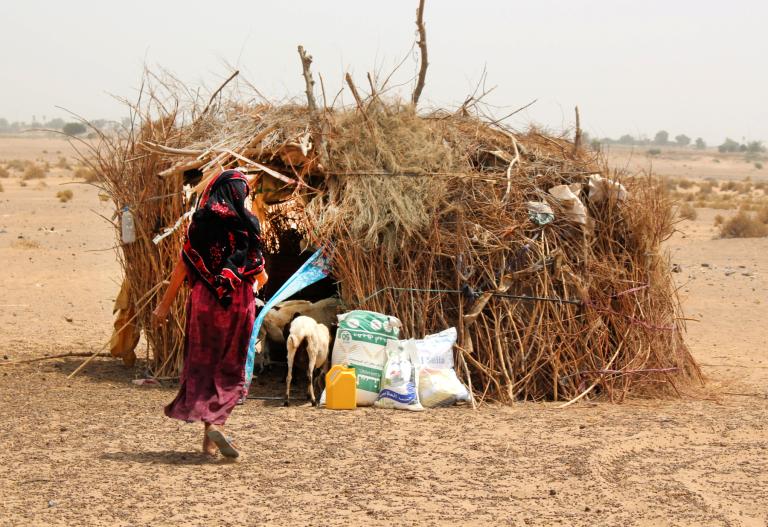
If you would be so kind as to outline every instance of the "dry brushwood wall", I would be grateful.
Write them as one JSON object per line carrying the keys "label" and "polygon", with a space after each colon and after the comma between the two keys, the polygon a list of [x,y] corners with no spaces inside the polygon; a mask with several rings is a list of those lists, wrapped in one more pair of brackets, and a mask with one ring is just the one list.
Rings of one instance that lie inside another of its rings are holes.
{"label": "dry brushwood wall", "polygon": [[[104,138],[95,158],[104,184],[117,206],[135,209],[141,239],[123,248],[122,261],[140,324],[150,343],[149,368],[156,376],[176,375],[181,365],[183,302],[177,302],[172,324],[158,331],[148,325],[159,281],[169,274],[180,249],[181,230],[156,246],[149,240],[163,228],[174,224],[188,206],[181,196],[182,175],[191,168],[204,174],[198,190],[221,169],[239,167],[254,176],[255,201],[289,202],[293,220],[310,241],[331,251],[333,268],[345,307],[369,309],[397,316],[403,321],[405,337],[418,337],[455,325],[460,332],[456,355],[458,370],[479,397],[495,400],[565,400],[588,394],[619,400],[634,392],[676,393],[701,375],[685,344],[678,301],[661,244],[673,231],[671,204],[653,180],[610,173],[601,159],[566,140],[535,131],[518,134],[470,115],[468,109],[417,114],[411,104],[384,102],[374,95],[351,108],[311,110],[296,105],[245,105],[228,101],[200,112],[193,103],[183,120],[165,104],[137,113],[136,131],[119,138]],[[556,185],[582,183],[578,196],[586,207],[589,220],[581,225],[547,192]],[[594,173],[624,183],[629,197],[593,203],[588,199],[587,178]],[[528,216],[528,201],[546,202],[554,211],[554,221],[540,226]]]}

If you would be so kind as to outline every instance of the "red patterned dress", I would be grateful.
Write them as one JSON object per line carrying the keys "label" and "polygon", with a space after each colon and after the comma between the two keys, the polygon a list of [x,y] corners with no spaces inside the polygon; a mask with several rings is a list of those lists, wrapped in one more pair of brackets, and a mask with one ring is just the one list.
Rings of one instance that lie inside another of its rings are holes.
{"label": "red patterned dress", "polygon": [[210,183],[202,196],[189,228],[183,251],[190,288],[187,311],[184,358],[179,394],[165,409],[166,416],[186,421],[200,421],[211,424],[224,424],[238,400],[244,394],[246,354],[255,315],[253,284],[257,275],[263,271],[264,263],[262,255],[259,222],[244,205],[248,190],[247,179],[237,171],[225,171]]}

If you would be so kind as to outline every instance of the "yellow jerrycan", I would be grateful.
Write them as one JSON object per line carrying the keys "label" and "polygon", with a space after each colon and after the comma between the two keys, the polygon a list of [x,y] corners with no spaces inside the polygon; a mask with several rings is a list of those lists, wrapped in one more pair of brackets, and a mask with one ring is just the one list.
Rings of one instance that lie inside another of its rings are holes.
{"label": "yellow jerrycan", "polygon": [[356,378],[356,374],[354,368],[347,367],[339,364],[333,366],[326,374],[326,407],[329,409],[341,410],[348,409],[355,409],[357,405]]}

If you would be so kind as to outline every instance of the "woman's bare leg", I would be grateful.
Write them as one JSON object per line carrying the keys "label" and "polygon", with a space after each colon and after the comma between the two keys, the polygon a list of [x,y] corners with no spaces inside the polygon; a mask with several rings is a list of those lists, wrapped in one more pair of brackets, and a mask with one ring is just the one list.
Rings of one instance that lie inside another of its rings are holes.
{"label": "woman's bare leg", "polygon": [[203,453],[210,456],[216,456],[218,453],[218,448],[214,442],[208,437],[207,433],[212,425],[208,423],[205,423],[204,432],[203,449]]}

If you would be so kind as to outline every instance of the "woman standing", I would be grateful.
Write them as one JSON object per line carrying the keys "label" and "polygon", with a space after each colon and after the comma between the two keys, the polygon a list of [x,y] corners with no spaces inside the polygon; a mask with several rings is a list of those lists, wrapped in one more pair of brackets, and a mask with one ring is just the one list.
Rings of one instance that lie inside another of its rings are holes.
{"label": "woman standing", "polygon": [[201,421],[205,424],[203,452],[215,456],[217,448],[225,457],[237,458],[239,453],[234,443],[224,432],[224,424],[238,400],[244,394],[246,353],[255,313],[253,283],[261,287],[266,282],[260,226],[256,217],[247,209],[245,201],[250,191],[244,175],[233,169],[220,174],[209,183],[201,197],[197,211],[193,214],[180,259],[173,271],[169,287],[153,314],[156,324],[164,324],[174,299],[185,278],[189,281],[190,293],[187,308],[184,359],[178,396],[164,409],[167,416],[188,422]]}

